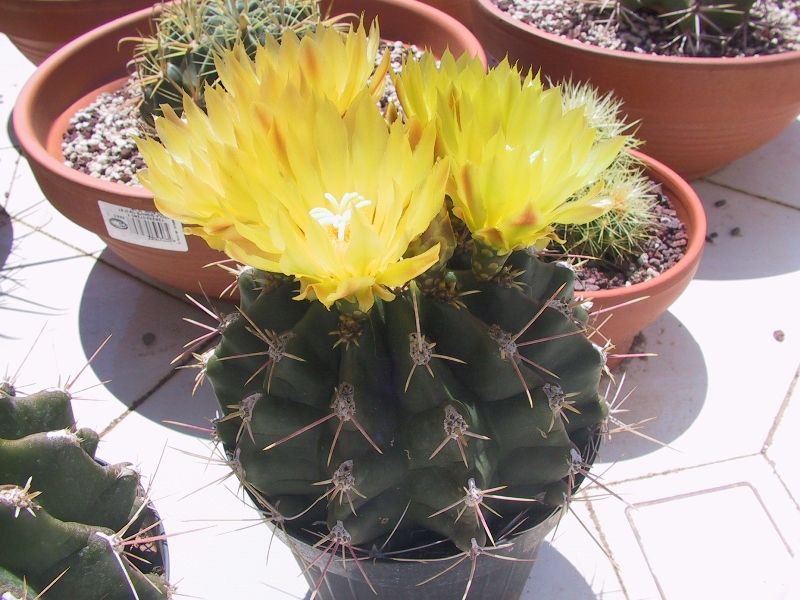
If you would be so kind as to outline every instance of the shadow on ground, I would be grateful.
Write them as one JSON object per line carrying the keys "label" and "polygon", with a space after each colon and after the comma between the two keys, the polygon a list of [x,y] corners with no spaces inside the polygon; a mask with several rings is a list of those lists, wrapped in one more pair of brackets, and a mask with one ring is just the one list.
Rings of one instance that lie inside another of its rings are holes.
{"label": "shadow on ground", "polygon": [[765,200],[751,198],[706,182],[694,182],[694,186],[703,199],[708,221],[708,236],[704,254],[695,278],[703,280],[736,280],[764,278],[800,270],[800,244],[796,244],[797,234],[800,229],[800,210],[795,209]]}
{"label": "shadow on ground", "polygon": [[596,593],[591,586],[571,563],[548,542],[544,542],[533,568],[521,600],[600,600],[607,596],[601,592]]}
{"label": "shadow on ground", "polygon": [[[658,356],[644,359],[632,359],[624,362],[613,370],[618,384],[625,373],[625,381],[619,395],[620,400],[633,389],[630,397],[621,407],[628,412],[617,414],[618,418],[628,425],[649,419],[653,419],[642,425],[640,432],[665,444],[670,444],[684,433],[695,421],[703,408],[708,388],[708,375],[701,349],[689,331],[668,311],[642,332],[643,346],[638,349],[658,354]],[[628,432],[614,434],[601,447],[600,455],[604,463],[611,463],[648,454],[661,448],[659,444]],[[608,399],[614,396],[614,385]]]}
{"label": "shadow on ground", "polygon": [[[79,319],[81,342],[86,356],[92,356],[110,335],[107,345],[93,361],[91,366],[99,380],[106,381],[106,388],[127,407],[134,407],[139,414],[160,423],[168,420],[206,427],[218,408],[209,383],[192,396],[193,379],[199,371],[194,369],[176,369],[172,360],[187,351],[183,345],[205,331],[183,320],[187,318],[210,324],[212,319],[194,307],[107,264],[103,259],[110,251],[105,250],[90,273],[83,291]],[[181,432],[206,437],[205,433],[174,425],[164,424]],[[190,353],[183,363],[193,363]]]}

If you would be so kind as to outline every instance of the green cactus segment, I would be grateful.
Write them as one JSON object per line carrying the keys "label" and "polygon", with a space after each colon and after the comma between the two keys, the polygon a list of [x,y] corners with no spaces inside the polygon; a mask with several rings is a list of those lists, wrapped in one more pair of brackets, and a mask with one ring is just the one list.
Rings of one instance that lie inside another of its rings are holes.
{"label": "green cactus segment", "polygon": [[[395,529],[398,538],[423,529],[447,537],[463,552],[488,540],[481,514],[490,526],[529,507],[544,519],[568,495],[575,438],[585,440],[587,430],[603,422],[607,409],[597,390],[604,357],[583,333],[584,314],[575,308],[572,296],[573,272],[559,265],[545,265],[522,251],[506,256],[506,270],[485,280],[469,271],[451,271],[425,276],[424,282],[397,291],[393,302],[377,301],[367,318],[355,319],[318,303],[293,300],[293,284],[253,287],[258,278],[251,271],[241,277],[244,316],[226,328],[206,370],[224,414],[217,422],[217,434],[245,487],[286,518],[286,528],[293,528],[292,518],[305,511],[304,524],[327,505],[327,525],[332,531],[340,521],[356,546],[380,546]],[[521,493],[514,501],[483,497],[484,490]],[[503,518],[479,509],[482,502],[498,509]]]}
{"label": "green cactus segment", "polygon": [[0,393],[0,439],[18,439],[34,433],[53,430],[73,428],[75,422],[68,393],[61,390],[46,390],[26,396],[17,396],[13,394]]}
{"label": "green cactus segment", "polygon": [[30,586],[27,581],[24,581],[6,569],[0,567],[0,597],[4,600],[34,600],[38,595],[38,591]]}
{"label": "green cactus segment", "polygon": [[132,40],[138,42],[133,61],[139,75],[142,89],[141,116],[152,126],[155,116],[163,116],[161,106],[165,104],[180,112],[182,108],[184,95],[191,97],[200,107],[204,107],[203,93],[206,85],[213,85],[219,78],[214,59],[214,54],[240,43],[252,59],[255,55],[258,44],[263,45],[268,35],[280,40],[284,31],[290,29],[301,35],[308,30],[313,30],[320,21],[318,0],[206,0],[202,2],[179,1],[164,5],[156,26],[157,30],[151,37]]}
{"label": "green cactus segment", "polygon": [[[20,581],[24,580],[31,590],[43,590],[53,583],[46,593],[47,599],[60,600],[128,599],[135,597],[131,585],[140,600],[167,599],[172,592],[163,577],[141,573],[151,568],[136,557],[159,559],[147,550],[120,540],[116,532],[129,539],[156,521],[152,511],[144,508],[139,475],[126,464],[112,465],[101,464],[93,458],[99,441],[98,433],[86,428],[75,431],[68,394],[60,391],[47,391],[21,398],[9,397],[15,404],[3,403],[5,413],[14,424],[2,421],[8,439],[0,438],[0,541],[0,595],[9,592],[15,598],[22,599]],[[150,530],[145,537],[154,535]]]}
{"label": "green cactus segment", "polygon": [[678,27],[683,31],[692,31],[695,26],[695,15],[701,16],[700,22],[702,29],[714,34],[729,32],[745,22],[754,3],[754,0],[737,0],[716,2],[705,0],[620,0],[621,5],[629,10],[647,8],[665,16],[671,22],[679,22]]}
{"label": "green cactus segment", "polygon": [[39,503],[58,519],[105,526],[114,529],[124,526],[128,519],[131,506],[137,496],[138,474],[124,465],[102,466],[84,451],[76,434],[63,430],[34,434],[18,440],[0,440],[0,481],[23,486],[32,478],[32,490],[42,492]]}
{"label": "green cactus segment", "polygon": [[57,520],[34,502],[19,501],[25,495],[20,487],[2,486],[0,490],[0,537],[5,540],[14,540],[13,544],[0,544],[0,561],[11,573],[25,573],[26,579],[36,587],[43,588],[63,573],[62,577],[47,593],[47,598],[71,600],[115,599],[129,600],[132,596],[127,579],[132,582],[141,600],[166,598],[166,583],[146,578],[137,569],[126,568],[124,572],[119,556],[113,547],[114,533],[107,529]]}

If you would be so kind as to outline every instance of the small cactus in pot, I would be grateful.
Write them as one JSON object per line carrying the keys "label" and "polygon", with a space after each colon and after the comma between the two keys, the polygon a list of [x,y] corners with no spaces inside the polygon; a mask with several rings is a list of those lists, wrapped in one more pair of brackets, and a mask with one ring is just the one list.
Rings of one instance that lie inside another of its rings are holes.
{"label": "small cactus in pot", "polygon": [[214,59],[214,55],[239,44],[251,58],[259,45],[263,45],[268,38],[280,40],[283,34],[288,31],[299,37],[316,28],[322,20],[319,8],[319,0],[179,0],[163,5],[154,25],[154,32],[148,37],[126,38],[122,41],[137,43],[131,66],[136,72],[141,95],[139,109],[144,121],[152,126],[155,116],[163,116],[161,105],[167,104],[174,109],[181,109],[184,94],[188,94],[201,108],[205,107],[203,96],[205,86],[214,84],[218,79]]}
{"label": "small cactus in pot", "polygon": [[[626,141],[625,148],[599,176],[603,183],[601,194],[608,202],[609,208],[604,214],[589,222],[560,224],[555,227],[559,245],[566,255],[575,257],[579,260],[595,259],[619,269],[624,269],[624,265],[640,255],[645,244],[657,234],[659,224],[656,210],[657,198],[657,187],[644,173],[644,168],[640,161],[626,150],[638,148],[641,144],[632,131],[636,124],[627,123],[621,112],[622,102],[609,93],[602,96],[591,84],[575,83],[570,80],[561,83],[562,95],[562,105],[565,110],[583,109],[590,125],[596,129],[599,141],[625,135]],[[575,197],[586,192],[584,188]]]}
{"label": "small cactus in pot", "polygon": [[159,544],[162,537],[156,533],[159,523],[143,492],[138,472],[128,464],[108,465],[94,459],[99,439],[97,432],[87,428],[76,429],[71,406],[71,396],[68,390],[45,390],[29,395],[18,395],[12,383],[5,381],[0,388],[0,537],[5,541],[0,546],[0,595],[23,599],[45,596],[54,600],[129,599],[165,599],[171,597],[172,589],[165,579],[165,545]]}
{"label": "small cactus in pot", "polygon": [[[324,27],[299,43],[329,48],[346,63],[319,69],[309,48],[288,64],[274,44],[258,52],[253,64],[237,49],[216,59],[223,86],[207,91],[207,114],[186,98],[183,121],[173,114],[155,121],[160,138],[139,141],[149,168],[140,175],[161,210],[244,266],[237,275],[241,301],[236,317],[220,320],[217,348],[200,356],[203,375],[211,381],[223,414],[214,424],[229,465],[266,516],[291,535],[325,550],[308,568],[324,575],[338,551],[358,573],[362,558],[376,553],[430,558],[418,548],[429,545],[473,560],[508,544],[520,517],[531,527],[561,510],[586,468],[588,441],[607,417],[607,405],[597,390],[605,356],[585,335],[586,312],[573,302],[571,270],[540,262],[534,255],[554,237],[553,223],[586,221],[604,213],[599,184],[566,202],[611,163],[626,143],[623,135],[600,142],[580,110],[562,111],[559,89],[545,90],[537,76],[524,76],[505,61],[487,74],[479,60],[445,54],[438,65],[432,56],[408,60],[394,82],[404,113],[381,114],[376,105],[383,73],[371,74],[378,28],[367,37],[363,28],[345,35]],[[344,52],[352,44],[365,51]]]}

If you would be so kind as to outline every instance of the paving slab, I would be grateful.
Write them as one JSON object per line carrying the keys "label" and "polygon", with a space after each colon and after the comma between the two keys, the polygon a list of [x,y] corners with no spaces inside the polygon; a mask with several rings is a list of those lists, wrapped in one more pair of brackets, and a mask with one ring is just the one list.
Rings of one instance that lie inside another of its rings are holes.
{"label": "paving slab", "polygon": [[16,167],[5,206],[7,212],[15,219],[85,254],[96,256],[106,248],[105,244],[98,236],[70,221],[51,205],[41,190],[26,159],[21,158]]}
{"label": "paving slab", "polygon": [[631,599],[659,598],[670,600],[687,600],[715,598],[782,598],[792,586],[794,560],[800,547],[800,514],[785,492],[783,485],[763,456],[759,455],[661,475],[645,477],[609,486],[624,502],[611,498],[592,503],[604,536],[621,571],[621,578]]}
{"label": "paving slab", "polygon": [[773,463],[777,473],[786,486],[788,492],[796,504],[800,507],[800,470],[797,465],[800,457],[800,408],[800,392],[798,384],[800,379],[800,367],[797,374],[790,388],[787,392],[784,404],[776,419],[774,429],[765,442],[766,455]]}
{"label": "paving slab", "polygon": [[[614,371],[618,378],[627,371],[621,397],[634,389],[619,418],[629,424],[655,419],[643,425],[641,432],[675,448],[671,450],[630,434],[617,435],[600,451],[603,463],[616,463],[608,473],[609,480],[618,480],[760,453],[795,375],[800,357],[800,314],[777,307],[773,298],[784,298],[783,290],[800,289],[800,245],[793,241],[800,230],[800,211],[733,192],[705,182],[694,182],[708,213],[710,232],[721,232],[707,247],[696,278],[665,315],[645,329],[643,350],[659,355],[653,358],[633,359]],[[732,224],[740,225],[745,233],[736,237],[727,233]],[[724,192],[725,206],[713,206]]]}
{"label": "paving slab", "polygon": [[23,56],[5,35],[0,34],[0,88],[0,149],[12,148],[14,143],[10,134],[10,118],[17,98],[24,84],[35,70],[35,66]]}
{"label": "paving slab", "polygon": [[151,481],[154,505],[163,519],[170,551],[171,579],[181,595],[209,600],[228,598],[273,598],[277,600],[306,597],[308,587],[288,547],[273,537],[269,527],[258,520],[256,511],[244,502],[236,480],[211,445],[207,434],[174,426],[164,426],[160,419],[167,418],[200,425],[207,424],[203,418],[214,415],[215,401],[208,385],[192,398],[193,374],[187,370],[179,373],[150,397],[137,412],[129,416],[103,437],[97,455],[111,463],[130,461]]}
{"label": "paving slab", "polygon": [[800,209],[800,172],[797,167],[800,162],[800,117],[782,134],[765,146],[733,162],[705,178],[708,181],[715,182],[754,195],[770,198]]}

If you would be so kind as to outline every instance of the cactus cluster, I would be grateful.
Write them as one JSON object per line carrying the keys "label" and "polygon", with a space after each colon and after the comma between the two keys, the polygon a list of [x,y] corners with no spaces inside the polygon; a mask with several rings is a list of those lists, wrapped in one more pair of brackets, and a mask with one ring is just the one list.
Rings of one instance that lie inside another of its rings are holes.
{"label": "cactus cluster", "polygon": [[188,94],[199,106],[204,107],[203,93],[206,85],[212,85],[219,79],[213,56],[238,44],[252,57],[259,45],[263,45],[268,36],[279,40],[287,29],[300,36],[315,29],[320,21],[319,0],[178,0],[162,5],[161,12],[155,22],[155,32],[149,37],[123,39],[137,43],[131,65],[136,71],[141,88],[140,113],[145,122],[152,125],[155,117],[163,115],[161,105],[166,104],[176,109],[182,108],[184,94]]}
{"label": "cactus cluster", "polygon": [[99,439],[97,433],[88,428],[76,429],[69,392],[61,390],[46,390],[25,396],[19,395],[8,381],[0,389],[0,540],[0,597],[30,600],[42,593],[52,600],[132,599],[162,600],[170,597],[171,589],[163,574],[163,555],[155,542],[156,516],[143,497],[138,473],[127,464],[105,465],[94,459]]}
{"label": "cactus cluster", "polygon": [[[638,148],[641,143],[634,135],[628,135],[625,149],[599,177],[603,182],[603,190],[599,193],[610,201],[610,209],[598,218],[586,223],[561,224],[556,227],[563,253],[583,259],[597,259],[619,268],[641,254],[644,243],[656,235],[658,223],[655,211],[657,200],[655,186],[644,173],[644,166],[626,150]],[[566,81],[561,84],[562,94],[562,104],[565,110],[582,107],[589,122],[598,131],[598,139],[608,139],[628,133],[636,124],[627,123],[621,111],[623,103],[610,93],[602,95],[591,84]]]}
{"label": "cactus cluster", "polygon": [[[287,35],[280,50],[269,43],[252,64],[235,51],[221,58],[224,89],[208,90],[207,114],[187,99],[182,121],[174,113],[156,121],[160,140],[140,140],[139,147],[149,167],[139,178],[153,192],[158,208],[245,266],[238,276],[240,303],[237,314],[219,319],[220,344],[198,356],[202,375],[212,383],[222,414],[213,422],[228,464],[267,518],[299,539],[353,557],[379,552],[419,557],[414,551],[432,545],[434,554],[476,556],[511,541],[511,532],[537,525],[562,509],[586,469],[592,438],[609,414],[598,388],[605,354],[587,338],[586,313],[573,299],[573,272],[564,266],[542,263],[535,254],[555,237],[553,223],[585,222],[602,214],[609,204],[596,180],[625,146],[624,135],[600,139],[581,109],[564,110],[559,88],[545,89],[540,79],[503,61],[487,72],[480,60],[469,56],[409,57],[393,81],[403,112],[381,113],[375,102],[374,53],[379,32],[362,28],[344,36],[329,28],[304,37],[296,52]],[[328,56],[341,56],[324,70],[317,61]],[[333,556],[310,567],[325,572]]]}

